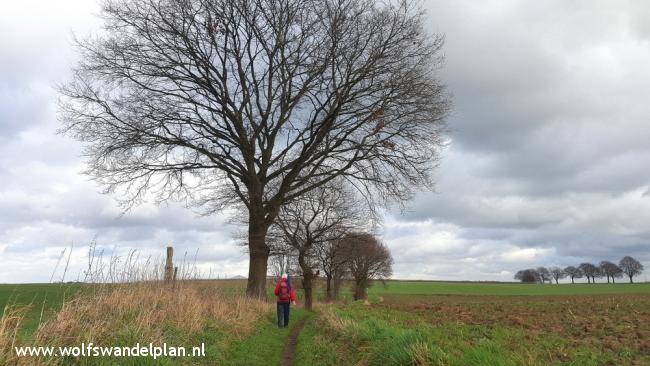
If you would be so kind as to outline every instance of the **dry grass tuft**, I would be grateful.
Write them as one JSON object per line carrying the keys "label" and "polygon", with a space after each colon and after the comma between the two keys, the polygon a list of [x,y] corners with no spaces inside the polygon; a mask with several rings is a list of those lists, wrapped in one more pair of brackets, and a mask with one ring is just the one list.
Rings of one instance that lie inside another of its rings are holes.
{"label": "dry grass tuft", "polygon": [[23,319],[29,308],[29,306],[21,306],[7,305],[3,310],[2,316],[0,318],[0,365],[8,365],[16,362],[14,350],[17,334]]}
{"label": "dry grass tuft", "polygon": [[321,313],[320,318],[324,320],[325,324],[331,329],[340,334],[351,332],[353,332],[358,326],[356,322],[350,319],[342,318],[334,313],[334,311],[330,308],[323,308],[323,311]]}
{"label": "dry grass tuft", "polygon": [[227,291],[220,290],[198,281],[187,281],[172,289],[160,283],[135,283],[104,286],[91,293],[83,294],[65,304],[55,317],[42,325],[37,332],[38,343],[53,344],[74,344],[91,341],[96,344],[113,342],[120,336],[135,339],[141,342],[161,343],[165,341],[164,331],[170,327],[183,334],[195,334],[201,332],[207,324],[216,324],[227,326],[229,333],[237,337],[242,337],[248,334],[259,318],[271,311],[271,304],[246,298],[240,295],[228,295]]}
{"label": "dry grass tuft", "polygon": [[424,342],[418,341],[413,344],[409,347],[409,352],[411,359],[413,365],[420,366],[427,366],[431,365],[430,360],[430,352],[428,344]]}

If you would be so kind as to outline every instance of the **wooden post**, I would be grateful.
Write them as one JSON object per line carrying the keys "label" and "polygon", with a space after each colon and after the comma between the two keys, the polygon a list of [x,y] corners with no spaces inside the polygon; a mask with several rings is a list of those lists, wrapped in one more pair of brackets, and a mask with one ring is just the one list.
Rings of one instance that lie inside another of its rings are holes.
{"label": "wooden post", "polygon": [[172,288],[175,289],[176,285],[177,276],[178,268],[179,267],[174,267],[173,277],[173,281]]}
{"label": "wooden post", "polygon": [[164,279],[165,283],[171,283],[173,279],[173,270],[174,272],[173,263],[173,247],[169,246],[167,249],[166,262],[165,266]]}

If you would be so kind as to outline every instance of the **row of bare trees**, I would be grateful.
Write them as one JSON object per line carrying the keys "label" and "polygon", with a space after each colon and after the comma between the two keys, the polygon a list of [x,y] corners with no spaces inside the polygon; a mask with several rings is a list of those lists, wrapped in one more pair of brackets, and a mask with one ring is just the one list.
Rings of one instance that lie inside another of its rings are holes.
{"label": "row of bare trees", "polygon": [[327,301],[337,298],[341,282],[345,277],[355,282],[354,299],[365,299],[367,289],[373,279],[385,279],[391,276],[393,261],[388,248],[371,233],[377,222],[376,216],[367,203],[358,197],[354,189],[343,180],[335,180],[305,194],[283,206],[276,220],[269,230],[269,240],[271,247],[275,274],[287,271],[301,276],[306,309],[311,309],[313,301],[313,283],[322,271],[326,284]]}
{"label": "row of bare trees", "polygon": [[571,278],[571,283],[575,283],[575,279],[585,277],[588,283],[596,283],[596,278],[607,277],[607,283],[615,283],[615,278],[620,278],[625,275],[629,278],[629,282],[633,284],[633,277],[637,276],[642,273],[644,266],[637,260],[629,256],[625,256],[620,260],[618,264],[608,261],[601,261],[599,265],[586,262],[582,263],[578,266],[569,266],[565,268],[557,267],[540,267],[521,270],[515,274],[515,279],[519,280],[524,283],[552,283],[554,279],[557,285],[560,279],[567,278]]}

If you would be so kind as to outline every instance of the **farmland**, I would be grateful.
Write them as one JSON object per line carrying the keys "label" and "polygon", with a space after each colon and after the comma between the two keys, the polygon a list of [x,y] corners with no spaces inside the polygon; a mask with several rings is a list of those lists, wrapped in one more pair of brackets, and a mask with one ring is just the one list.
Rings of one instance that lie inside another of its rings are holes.
{"label": "farmland", "polygon": [[417,281],[387,281],[386,286],[378,284],[369,290],[369,295],[427,295],[431,294],[448,295],[496,295],[500,296],[535,295],[541,296],[546,295],[603,295],[607,294],[650,293],[650,283],[632,284],[625,283],[609,284],[605,283],[589,284],[584,283],[553,285],[549,284],[539,285],[512,283],[451,282]]}
{"label": "farmland", "polygon": [[[318,345],[306,339],[297,353],[303,358],[302,364],[351,364],[392,365],[412,364],[435,365],[645,365],[650,364],[650,284],[539,285],[419,282],[389,282],[386,287],[376,286],[369,291],[372,302],[368,304],[359,303],[331,306],[320,312],[321,321],[313,324],[328,324],[318,332],[308,329],[318,340]],[[342,348],[341,357],[334,357],[326,351],[332,348]]]}
{"label": "farmland", "polygon": [[[429,365],[650,365],[650,284],[538,285],[411,281],[388,281],[386,287],[376,283],[369,291],[369,302],[350,302],[348,293],[344,293],[344,300],[334,304],[319,304],[313,314],[298,308],[292,310],[292,326],[305,317],[307,324],[299,335],[294,357],[296,365],[402,365],[406,364]],[[162,360],[163,364],[198,364],[259,365],[278,364],[289,330],[274,327],[274,307],[240,304],[241,311],[257,311],[259,315],[250,317],[239,315],[233,320],[212,310],[202,313],[195,311],[184,316],[195,316],[195,326],[189,327],[175,320],[174,316],[158,315],[164,324],[164,328],[141,333],[144,337],[190,344],[206,340],[208,352],[207,358],[178,361],[171,359]],[[23,323],[22,342],[28,344],[43,313],[43,321],[50,319],[61,305],[79,287],[54,285],[1,285],[0,290],[0,303],[33,304]],[[242,290],[244,281],[202,281],[200,295],[197,300],[221,296],[236,297]],[[121,323],[126,315],[138,320],[147,311],[134,315],[129,312],[114,316],[106,315],[105,319],[121,336],[117,338],[106,337],[106,341],[128,344],[134,340],[129,321]],[[173,298],[169,300],[190,309],[197,306],[190,300],[178,303]],[[166,303],[160,301],[150,306],[165,310]],[[198,291],[192,290],[185,294],[190,299]],[[216,314],[214,321],[202,314]],[[91,359],[85,359],[87,365],[97,364]],[[142,307],[148,307],[149,302],[143,302]]]}

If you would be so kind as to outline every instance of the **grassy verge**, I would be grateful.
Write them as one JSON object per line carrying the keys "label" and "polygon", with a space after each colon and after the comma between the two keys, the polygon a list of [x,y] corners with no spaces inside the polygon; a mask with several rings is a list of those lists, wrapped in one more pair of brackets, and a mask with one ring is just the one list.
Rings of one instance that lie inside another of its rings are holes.
{"label": "grassy verge", "polygon": [[351,349],[346,349],[345,345],[340,337],[331,328],[323,326],[323,322],[322,314],[324,307],[320,307],[317,311],[307,322],[305,326],[299,335],[294,356],[294,364],[299,365],[312,366],[331,366],[349,364],[351,358],[345,354]]}
{"label": "grassy verge", "polygon": [[[74,296],[65,295],[63,288],[57,285],[21,285],[25,290],[17,296],[13,306],[7,307],[7,313],[0,318],[0,364],[34,365],[266,365],[278,363],[291,328],[307,315],[302,308],[292,307],[290,328],[278,330],[275,317],[275,303],[250,300],[242,296],[240,289],[227,282],[190,281],[182,284],[173,290],[159,283],[144,283],[88,287]],[[146,345],[150,342],[156,345],[182,346],[189,350],[194,346],[205,345],[205,357],[132,357],[82,357],[16,358],[13,349],[13,345],[46,346],[79,346],[91,342],[96,346],[131,347],[137,344]],[[43,291],[41,298],[59,291],[58,296],[48,296],[53,302],[50,317],[37,327],[40,314],[34,313],[30,305],[39,289]],[[15,334],[18,329],[24,330],[26,337],[16,339]],[[28,321],[32,323],[28,329],[22,329],[22,325]],[[11,289],[14,294],[19,291]],[[68,300],[63,302],[64,295]]]}

